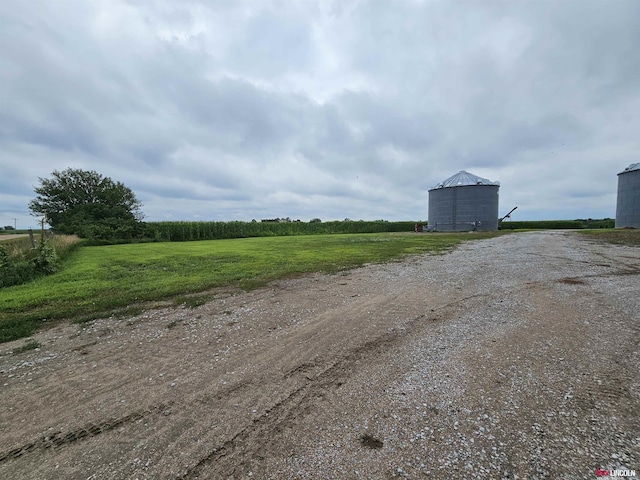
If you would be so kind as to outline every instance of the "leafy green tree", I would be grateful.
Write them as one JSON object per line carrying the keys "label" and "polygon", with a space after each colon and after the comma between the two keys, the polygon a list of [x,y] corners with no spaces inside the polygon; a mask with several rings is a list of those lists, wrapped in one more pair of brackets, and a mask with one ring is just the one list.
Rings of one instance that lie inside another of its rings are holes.
{"label": "leafy green tree", "polygon": [[142,230],[142,220],[141,203],[137,200],[133,191],[120,182],[116,182],[94,171],[69,168],[61,172],[54,169],[51,178],[39,178],[40,186],[34,188],[37,197],[29,202],[29,208],[33,215],[43,217],[56,232],[66,234],[76,234],[81,237],[106,240],[123,239],[130,239]]}

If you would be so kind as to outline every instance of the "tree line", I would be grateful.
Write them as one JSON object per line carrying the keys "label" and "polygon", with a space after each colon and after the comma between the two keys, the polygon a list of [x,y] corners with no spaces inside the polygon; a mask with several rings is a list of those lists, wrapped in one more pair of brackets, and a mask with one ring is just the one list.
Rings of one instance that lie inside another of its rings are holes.
{"label": "tree line", "polygon": [[96,172],[70,168],[63,171],[54,170],[50,178],[39,178],[39,186],[35,187],[36,198],[29,202],[29,208],[34,216],[43,218],[56,233],[71,234],[96,242],[151,241],[185,241],[284,235],[327,234],[332,233],[364,233],[413,231],[414,222],[360,221],[340,221],[322,222],[318,217],[306,222],[278,218],[247,222],[143,222],[142,205],[130,188]]}
{"label": "tree line", "polygon": [[[54,170],[50,178],[39,178],[40,185],[35,188],[36,198],[30,201],[29,208],[34,215],[44,218],[56,233],[71,234],[97,242],[148,241],[186,241],[265,236],[346,233],[364,233],[413,231],[414,222],[356,221],[351,220],[323,222],[318,218],[305,222],[288,218],[263,219],[259,222],[143,222],[142,205],[130,188],[96,172],[70,168],[63,171]],[[520,229],[559,229],[614,228],[614,219],[579,219],[575,220],[532,221],[501,221],[500,228],[505,230]]]}

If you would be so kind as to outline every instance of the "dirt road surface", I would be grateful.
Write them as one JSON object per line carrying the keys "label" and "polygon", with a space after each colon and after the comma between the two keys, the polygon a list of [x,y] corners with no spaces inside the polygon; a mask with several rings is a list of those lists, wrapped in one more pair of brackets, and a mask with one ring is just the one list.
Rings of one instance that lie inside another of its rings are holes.
{"label": "dirt road surface", "polygon": [[0,236],[0,242],[4,241],[13,240],[19,238],[26,237],[29,235],[27,234],[3,234],[1,235]]}
{"label": "dirt road surface", "polygon": [[596,244],[573,232],[531,232],[466,243],[448,254],[416,257],[400,263],[366,267],[332,276],[316,275],[278,282],[253,292],[220,292],[215,300],[199,307],[149,310],[133,318],[108,318],[81,325],[61,324],[33,336],[40,349],[12,354],[25,340],[0,345],[0,479],[358,479],[425,478],[596,479],[595,468],[640,470],[640,248]]}

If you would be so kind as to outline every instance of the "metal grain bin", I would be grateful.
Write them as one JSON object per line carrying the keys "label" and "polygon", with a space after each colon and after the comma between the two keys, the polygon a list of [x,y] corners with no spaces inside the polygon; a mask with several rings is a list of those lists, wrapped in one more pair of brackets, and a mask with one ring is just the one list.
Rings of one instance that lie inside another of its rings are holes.
{"label": "metal grain bin", "polygon": [[486,231],[498,230],[499,187],[499,182],[493,182],[462,170],[429,190],[428,227],[430,231],[469,231],[473,230]]}
{"label": "metal grain bin", "polygon": [[618,174],[618,186],[616,215],[615,228],[640,228],[640,163],[634,163]]}

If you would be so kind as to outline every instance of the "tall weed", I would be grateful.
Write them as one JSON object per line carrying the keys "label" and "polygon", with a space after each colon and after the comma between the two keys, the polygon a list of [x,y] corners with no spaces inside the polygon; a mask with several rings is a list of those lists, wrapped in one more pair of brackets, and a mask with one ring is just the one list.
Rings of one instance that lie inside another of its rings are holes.
{"label": "tall weed", "polygon": [[31,240],[26,237],[3,243],[0,247],[0,288],[22,284],[41,276],[51,274],[57,271],[61,261],[80,245],[80,241],[77,236],[57,235],[49,239],[45,238],[37,242],[35,248],[31,245]]}

